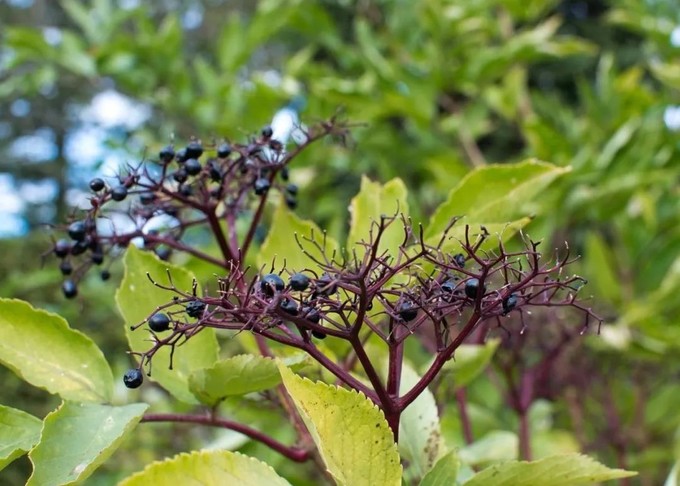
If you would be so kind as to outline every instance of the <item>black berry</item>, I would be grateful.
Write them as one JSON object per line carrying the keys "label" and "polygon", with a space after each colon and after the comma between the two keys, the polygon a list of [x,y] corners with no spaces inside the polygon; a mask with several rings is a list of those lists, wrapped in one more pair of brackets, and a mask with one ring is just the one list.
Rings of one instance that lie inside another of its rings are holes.
{"label": "black berry", "polygon": [[76,241],[81,241],[85,239],[86,233],[86,226],[84,222],[80,221],[75,221],[69,225],[68,229],[68,233],[71,238]]}
{"label": "black berry", "polygon": [[284,290],[285,286],[284,282],[279,275],[271,273],[264,276],[260,282],[260,286],[261,290],[266,296],[271,297],[276,293],[274,292],[280,292]]}
{"label": "black berry", "polygon": [[217,149],[217,153],[218,157],[222,158],[226,158],[230,155],[232,150],[230,145],[227,142],[220,144],[218,148]]}
{"label": "black berry", "polygon": [[184,169],[188,175],[194,176],[200,173],[202,169],[202,166],[199,161],[195,158],[191,158],[186,161],[184,165]]}
{"label": "black berry", "polygon": [[262,128],[261,133],[264,138],[267,139],[271,138],[273,134],[273,130],[272,130],[271,126],[266,126]]}
{"label": "black berry", "polygon": [[334,282],[332,277],[328,274],[324,274],[315,281],[315,287],[314,296],[323,295],[329,295],[335,293],[337,289],[337,286]]}
{"label": "black berry", "polygon": [[318,339],[325,339],[327,335],[324,332],[316,330],[312,330],[311,335],[312,333],[312,336]]}
{"label": "black berry", "polygon": [[446,280],[441,284],[441,289],[445,292],[450,293],[454,292],[454,291],[457,286],[457,279],[454,278],[450,278]]}
{"label": "black berry", "polygon": [[288,194],[285,195],[285,200],[286,204],[289,209],[294,209],[296,208],[298,203],[296,197],[292,195]]}
{"label": "black berry", "polygon": [[454,261],[457,266],[464,269],[466,260],[464,255],[459,253],[454,256]]}
{"label": "black berry", "polygon": [[173,146],[169,145],[165,147],[159,152],[159,157],[160,161],[166,164],[171,162],[175,156],[175,152]]}
{"label": "black berry", "polygon": [[281,170],[280,172],[280,176],[283,181],[288,181],[289,179],[289,171],[288,167],[284,166]]}
{"label": "black berry", "polygon": [[171,254],[171,250],[169,248],[165,247],[159,247],[154,250],[154,252],[159,259],[165,261],[169,260]]}
{"label": "black berry", "polygon": [[185,147],[186,155],[187,159],[192,159],[192,158],[196,159],[200,157],[203,152],[203,148],[200,142],[196,141],[192,141]]}
{"label": "black berry", "polygon": [[90,181],[89,185],[92,191],[98,192],[104,189],[105,185],[104,181],[100,178],[95,178]]}
{"label": "black berry", "polygon": [[100,277],[102,281],[106,281],[110,279],[111,275],[109,271],[107,270],[102,270],[100,274]]}
{"label": "black berry", "polygon": [[208,164],[209,172],[210,177],[212,181],[217,182],[221,182],[224,175],[218,163],[214,160],[210,160]]}
{"label": "black berry", "polygon": [[303,291],[307,289],[309,285],[310,281],[309,277],[301,273],[297,273],[292,275],[289,281],[289,286],[290,284],[291,289],[298,291]]}
{"label": "black berry", "polygon": [[290,315],[294,316],[298,315],[298,306],[296,302],[294,300],[290,299],[283,299],[280,304],[280,308],[285,312]]}
{"label": "black berry", "polygon": [[167,314],[161,313],[156,313],[148,320],[148,324],[150,329],[155,332],[163,332],[168,330],[170,326],[170,319]]}
{"label": "black berry", "polygon": [[100,251],[96,251],[92,253],[91,258],[92,262],[96,264],[96,265],[100,265],[102,264],[104,260],[104,256],[102,252]]}
{"label": "black berry", "polygon": [[55,255],[60,258],[63,258],[69,254],[71,247],[71,245],[69,241],[65,239],[60,239],[55,243],[54,250]]}
{"label": "black berry", "polygon": [[65,297],[69,299],[76,297],[78,293],[77,287],[74,281],[70,279],[68,279],[63,282],[62,287],[62,291]]}
{"label": "black berry", "polygon": [[79,241],[75,244],[72,246],[70,251],[73,256],[77,256],[84,253],[88,250],[89,246],[89,243],[85,240],[81,241]]}
{"label": "black berry", "polygon": [[182,196],[189,197],[193,194],[193,190],[191,186],[187,185],[183,185],[179,187],[179,192]]}
{"label": "black berry", "polygon": [[138,388],[142,385],[143,381],[143,373],[137,368],[126,371],[123,377],[123,381],[126,387],[132,389]]}
{"label": "black berry", "polygon": [[298,186],[296,184],[292,183],[291,183],[286,186],[286,192],[290,194],[291,195],[297,195],[299,190]]}
{"label": "black berry", "polygon": [[476,278],[471,278],[466,281],[465,286],[465,293],[469,298],[473,299],[477,298],[477,297],[481,290],[482,296],[486,290],[483,286],[480,290],[480,281]]}
{"label": "black berry", "polygon": [[313,308],[308,307],[304,307],[303,309],[304,317],[311,322],[317,324],[320,322],[321,318],[319,311]]}
{"label": "black berry", "polygon": [[410,321],[416,318],[418,313],[418,307],[413,303],[409,301],[404,301],[398,307],[397,311],[401,319],[406,322]]}
{"label": "black berry", "polygon": [[258,195],[262,195],[266,194],[270,187],[270,183],[268,179],[263,177],[256,179],[254,186],[255,194]]}
{"label": "black berry", "polygon": [[193,318],[200,318],[203,314],[206,307],[206,304],[199,300],[195,300],[190,302],[185,306],[185,310],[188,315]]}
{"label": "black berry", "polygon": [[186,149],[181,149],[176,153],[175,157],[178,163],[184,163],[189,157],[187,153]]}
{"label": "black berry", "polygon": [[118,201],[119,202],[125,200],[128,194],[128,189],[122,184],[112,189],[111,193],[111,197],[114,201]]}
{"label": "black berry", "polygon": [[175,172],[173,174],[173,179],[176,181],[181,184],[185,182],[186,181],[188,176],[186,170],[185,172],[184,168],[180,168]]}
{"label": "black berry", "polygon": [[71,263],[67,260],[63,260],[60,264],[59,268],[62,275],[67,276],[71,274],[73,269]]}
{"label": "black berry", "polygon": [[140,194],[139,199],[140,199],[140,203],[144,205],[148,205],[152,204],[155,200],[156,199],[156,195],[152,192],[144,192]]}
{"label": "black berry", "polygon": [[508,296],[502,301],[503,315],[505,315],[515,308],[518,302],[518,298],[516,294],[514,293],[513,293]]}

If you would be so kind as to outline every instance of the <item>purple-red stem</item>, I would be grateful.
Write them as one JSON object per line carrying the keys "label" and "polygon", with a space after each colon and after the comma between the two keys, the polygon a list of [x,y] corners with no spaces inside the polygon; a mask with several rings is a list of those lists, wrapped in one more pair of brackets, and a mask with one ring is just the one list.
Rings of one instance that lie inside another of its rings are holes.
{"label": "purple-red stem", "polygon": [[460,419],[462,427],[463,437],[467,445],[474,443],[474,439],[470,417],[469,418],[467,407],[467,396],[465,387],[461,387],[456,390],[455,395]]}

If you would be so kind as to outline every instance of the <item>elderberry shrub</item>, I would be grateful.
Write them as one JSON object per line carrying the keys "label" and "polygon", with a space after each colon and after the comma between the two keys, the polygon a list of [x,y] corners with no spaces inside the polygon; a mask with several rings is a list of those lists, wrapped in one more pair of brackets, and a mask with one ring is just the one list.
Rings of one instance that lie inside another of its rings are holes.
{"label": "elderberry shrub", "polygon": [[124,373],[123,380],[124,384],[127,388],[134,389],[139,388],[142,384],[144,380],[142,370],[135,368],[129,370]]}
{"label": "elderberry shrub", "polygon": [[163,313],[156,313],[149,319],[148,324],[150,329],[155,332],[162,332],[167,331],[170,327],[171,321],[167,314]]}
{"label": "elderberry shrub", "polygon": [[289,281],[289,285],[292,290],[299,291],[305,291],[309,287],[310,281],[309,277],[302,273],[296,273],[291,276]]}
{"label": "elderberry shrub", "polygon": [[203,314],[206,307],[205,303],[199,300],[194,300],[185,305],[185,310],[188,316],[196,319],[200,318]]}
{"label": "elderberry shrub", "polygon": [[406,301],[401,303],[397,309],[399,316],[403,321],[407,322],[411,321],[417,317],[418,313],[418,309],[414,302]]}
{"label": "elderberry shrub", "polygon": [[279,275],[271,273],[264,276],[260,282],[260,286],[262,293],[269,297],[273,297],[276,292],[280,292],[284,290],[285,286],[284,282]]}

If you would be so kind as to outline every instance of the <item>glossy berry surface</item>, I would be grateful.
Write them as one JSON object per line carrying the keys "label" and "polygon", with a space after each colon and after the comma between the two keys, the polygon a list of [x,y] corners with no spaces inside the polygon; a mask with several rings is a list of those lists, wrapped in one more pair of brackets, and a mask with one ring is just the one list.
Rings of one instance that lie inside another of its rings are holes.
{"label": "glossy berry surface", "polygon": [[144,205],[149,205],[153,203],[156,199],[156,197],[154,193],[150,192],[145,192],[141,194],[140,193],[139,199],[141,204]]}
{"label": "glossy berry surface", "polygon": [[217,149],[217,156],[221,158],[225,158],[229,156],[231,154],[232,150],[230,145],[227,142],[220,144]]}
{"label": "glossy berry surface", "polygon": [[192,159],[192,158],[196,159],[200,157],[203,152],[203,148],[199,141],[192,141],[185,147],[185,152],[187,159]]}
{"label": "glossy berry surface", "polygon": [[511,311],[516,307],[518,302],[518,298],[516,294],[514,293],[513,293],[503,299],[502,303],[503,313],[505,315],[509,313]]}
{"label": "glossy berry surface", "polygon": [[185,307],[186,312],[190,317],[198,319],[202,316],[206,306],[206,304],[199,300],[195,300],[188,303]]}
{"label": "glossy berry surface", "polygon": [[273,133],[271,126],[266,126],[262,128],[261,133],[263,137],[267,139],[272,137]]}
{"label": "glossy berry surface", "polygon": [[54,252],[57,257],[62,258],[68,255],[71,249],[71,245],[69,241],[65,239],[59,239],[55,244],[54,248]]}
{"label": "glossy berry surface", "polygon": [[297,195],[299,190],[298,186],[296,184],[292,183],[291,183],[286,186],[286,192],[290,194],[291,195]]}
{"label": "glossy berry surface", "polygon": [[123,377],[123,381],[126,387],[131,389],[135,389],[141,386],[143,382],[143,373],[137,368],[126,371]]}
{"label": "glossy berry surface", "polygon": [[320,331],[316,330],[312,330],[311,335],[312,333],[312,336],[318,339],[324,339],[328,336],[326,334]]}
{"label": "glossy berry surface", "polygon": [[294,316],[298,315],[298,306],[296,302],[294,300],[290,299],[283,299],[280,304],[280,308],[285,312],[290,315]]}
{"label": "glossy berry surface", "polygon": [[453,293],[457,286],[457,279],[451,278],[449,278],[442,283],[441,286],[442,291],[449,293]]}
{"label": "glossy berry surface", "polygon": [[256,179],[255,183],[254,184],[254,190],[256,195],[262,195],[266,194],[270,187],[270,183],[268,179],[263,177]]}
{"label": "glossy berry surface", "polygon": [[77,287],[74,281],[69,279],[62,282],[62,291],[65,297],[69,299],[76,297],[78,293]]}
{"label": "glossy berry surface", "polygon": [[110,279],[111,275],[111,273],[107,270],[102,270],[100,274],[100,277],[102,281],[106,281]]}
{"label": "glossy berry surface", "polygon": [[170,326],[170,319],[167,314],[161,313],[156,313],[148,320],[148,324],[150,329],[155,332],[163,332],[168,330]]}
{"label": "glossy berry surface", "polygon": [[67,276],[71,274],[73,269],[71,264],[69,261],[65,260],[61,262],[59,267],[62,274],[62,275]]}
{"label": "glossy berry surface", "polygon": [[68,229],[68,233],[71,238],[76,241],[81,241],[85,239],[86,233],[86,227],[84,221],[75,221],[69,225]]}
{"label": "glossy berry surface", "polygon": [[114,201],[118,201],[119,202],[125,200],[128,194],[128,190],[124,185],[120,185],[112,189],[111,193],[111,197]]}
{"label": "glossy berry surface", "polygon": [[418,313],[418,308],[413,303],[409,301],[404,301],[406,302],[401,303],[397,310],[400,318],[404,321],[408,322],[416,318]]}
{"label": "glossy berry surface", "polygon": [[285,195],[285,200],[286,204],[289,209],[294,209],[296,208],[298,204],[297,199],[295,196],[288,194]]}
{"label": "glossy berry surface", "polygon": [[173,146],[169,145],[165,147],[159,152],[159,158],[161,162],[166,163],[166,164],[171,162],[175,156],[175,152]]}
{"label": "glossy berry surface", "polygon": [[271,297],[277,292],[283,291],[285,287],[285,283],[284,282],[279,275],[271,273],[273,274],[268,274],[263,277],[260,283],[261,290],[266,296]]}
{"label": "glossy berry surface", "polygon": [[463,268],[465,267],[465,264],[466,260],[464,255],[459,253],[454,256],[454,261],[458,267]]}
{"label": "glossy berry surface", "polygon": [[472,299],[478,298],[477,297],[480,293],[480,289],[482,296],[485,292],[485,288],[480,288],[480,281],[476,278],[471,278],[465,282],[465,292],[466,296]]}
{"label": "glossy berry surface", "polygon": [[104,189],[105,185],[104,181],[100,178],[95,178],[90,181],[89,186],[92,191],[98,192]]}
{"label": "glossy berry surface", "polygon": [[184,164],[184,169],[188,175],[194,176],[200,173],[202,169],[202,165],[198,160],[194,158],[189,158]]}
{"label": "glossy berry surface", "polygon": [[297,273],[292,275],[289,281],[290,288],[297,291],[302,291],[306,290],[309,286],[310,280],[307,276],[301,273]]}
{"label": "glossy berry surface", "polygon": [[333,282],[333,278],[327,274],[325,274],[315,281],[315,295],[329,295],[335,293],[337,289],[337,285]]}

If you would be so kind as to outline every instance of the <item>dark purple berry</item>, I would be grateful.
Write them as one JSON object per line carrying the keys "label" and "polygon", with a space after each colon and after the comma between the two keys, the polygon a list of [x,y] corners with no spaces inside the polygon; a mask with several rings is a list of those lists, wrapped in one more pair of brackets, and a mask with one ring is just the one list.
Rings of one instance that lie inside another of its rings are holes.
{"label": "dark purple berry", "polygon": [[151,192],[144,192],[140,194],[139,199],[141,204],[144,205],[149,205],[153,203],[155,201],[156,197],[155,193]]}
{"label": "dark purple berry", "polygon": [[198,319],[202,316],[204,311],[206,307],[206,304],[199,300],[195,300],[188,303],[185,307],[186,312],[190,317]]}
{"label": "dark purple berry", "polygon": [[464,255],[459,253],[454,256],[454,261],[457,266],[464,269],[465,265],[466,259]]}
{"label": "dark purple berry", "polygon": [[466,281],[465,286],[465,293],[469,298],[473,299],[477,298],[478,294],[480,294],[481,289],[481,295],[485,294],[486,289],[483,287],[480,288],[480,281],[476,278],[471,278]]}
{"label": "dark purple berry", "polygon": [[165,261],[169,260],[171,253],[171,252],[170,248],[164,247],[159,247],[154,250],[154,252],[159,259]]}
{"label": "dark purple berry", "polygon": [[273,134],[273,129],[270,127],[272,126],[266,126],[262,128],[261,133],[264,138],[267,139],[271,138]]}
{"label": "dark purple berry", "polygon": [[289,171],[288,167],[284,166],[281,170],[280,172],[280,176],[283,181],[288,181],[289,179]]}
{"label": "dark purple berry", "polygon": [[515,293],[511,293],[510,295],[503,299],[502,304],[503,311],[503,315],[506,315],[516,307],[518,303],[518,298]]}
{"label": "dark purple berry", "polygon": [[255,194],[259,196],[267,193],[270,187],[270,183],[268,179],[263,177],[261,177],[255,180],[254,186]]}
{"label": "dark purple berry", "polygon": [[403,321],[408,322],[416,318],[418,313],[418,308],[413,302],[407,301],[403,301],[399,306],[397,310],[399,316]]}
{"label": "dark purple berry", "polygon": [[188,175],[194,176],[200,173],[202,169],[202,166],[199,161],[195,158],[189,158],[184,164],[184,169]]}
{"label": "dark purple berry", "polygon": [[173,145],[169,145],[165,147],[159,152],[159,158],[161,162],[167,164],[171,162],[175,156],[175,153]]}
{"label": "dark purple berry", "polygon": [[111,275],[111,273],[107,270],[102,270],[100,274],[100,277],[102,281],[106,281],[110,279]]}
{"label": "dark purple berry", "polygon": [[329,295],[335,293],[337,289],[337,286],[331,276],[327,274],[323,274],[321,277],[316,280],[315,285],[314,296],[325,295]]}
{"label": "dark purple berry", "polygon": [[312,330],[311,332],[312,336],[318,339],[325,339],[327,336],[324,332],[316,330]]}
{"label": "dark purple berry", "polygon": [[288,314],[294,316],[298,315],[298,306],[296,302],[294,300],[285,298],[281,301],[280,306],[281,309]]}
{"label": "dark purple berry", "polygon": [[193,194],[193,190],[191,186],[187,185],[181,185],[179,188],[179,192],[182,196],[187,197],[189,197]]}
{"label": "dark purple berry", "polygon": [[284,290],[285,286],[284,282],[279,275],[271,273],[264,276],[261,281],[260,284],[261,291],[268,297],[272,297],[276,292],[280,292]]}
{"label": "dark purple berry", "polygon": [[55,255],[60,258],[63,258],[69,254],[71,247],[71,245],[69,241],[65,239],[60,239],[55,243],[54,250]]}
{"label": "dark purple berry", "polygon": [[296,197],[292,195],[286,193],[285,198],[285,202],[288,208],[290,209],[294,209],[296,208],[298,203]]}
{"label": "dark purple berry", "polygon": [[114,201],[118,201],[119,202],[125,200],[128,194],[128,190],[126,186],[121,184],[111,190],[111,197]]}
{"label": "dark purple berry", "polygon": [[163,332],[168,330],[170,326],[170,319],[167,314],[161,313],[156,313],[148,320],[148,324],[150,329],[155,332]]}
{"label": "dark purple berry", "polygon": [[84,240],[85,241],[79,241],[70,248],[71,255],[76,256],[80,255],[84,253],[88,250],[89,246],[88,242]]}
{"label": "dark purple berry", "polygon": [[63,260],[60,264],[59,268],[62,275],[67,276],[71,274],[73,270],[71,263],[67,260]]}
{"label": "dark purple berry", "polygon": [[86,224],[82,221],[75,221],[69,225],[68,229],[68,233],[71,238],[76,241],[84,241],[86,234]]}
{"label": "dark purple berry", "polygon": [[105,188],[105,184],[103,180],[100,178],[95,178],[90,181],[89,185],[92,191],[97,192],[98,192]]}
{"label": "dark purple berry", "polygon": [[123,381],[126,387],[131,389],[135,389],[141,386],[143,382],[143,374],[139,369],[135,368],[136,369],[131,369],[125,372],[123,379]]}
{"label": "dark purple berry", "polygon": [[305,274],[297,273],[292,275],[289,281],[289,286],[290,284],[291,289],[298,291],[302,291],[306,290],[309,286],[310,280]]}
{"label": "dark purple berry", "polygon": [[185,148],[181,149],[176,153],[175,157],[178,163],[183,164],[189,157],[187,154],[187,152]]}
{"label": "dark purple berry", "polygon": [[296,184],[292,183],[291,183],[286,186],[286,192],[291,195],[297,195],[299,190],[298,186]]}
{"label": "dark purple berry", "polygon": [[64,295],[67,299],[71,299],[77,296],[78,292],[77,287],[74,281],[70,279],[66,279],[62,284],[62,291]]}
{"label": "dark purple berry", "polygon": [[181,184],[185,182],[186,181],[188,176],[186,170],[185,172],[184,168],[179,169],[173,173],[173,179],[179,183]]}
{"label": "dark purple berry", "polygon": [[94,251],[91,256],[91,261],[97,265],[101,265],[102,264],[104,260],[104,256],[102,252],[100,251]]}
{"label": "dark purple berry", "polygon": [[196,159],[201,156],[203,152],[203,148],[200,142],[196,141],[192,141],[187,145],[185,149],[186,151],[186,155],[187,159]]}
{"label": "dark purple berry", "polygon": [[214,160],[210,160],[208,163],[209,174],[212,181],[215,182],[221,182],[223,178],[223,173],[218,163]]}
{"label": "dark purple berry", "polygon": [[224,143],[220,144],[217,149],[217,156],[221,158],[225,158],[229,156],[230,155],[232,151],[231,147],[228,143],[224,142]]}
{"label": "dark purple berry", "polygon": [[313,323],[317,324],[320,322],[321,318],[319,311],[313,308],[308,307],[304,307],[302,310],[304,314],[305,319],[306,319]]}
{"label": "dark purple berry", "polygon": [[449,293],[453,293],[457,286],[457,284],[459,279],[456,277],[452,277],[454,278],[449,278],[442,283],[441,286],[442,291]]}

